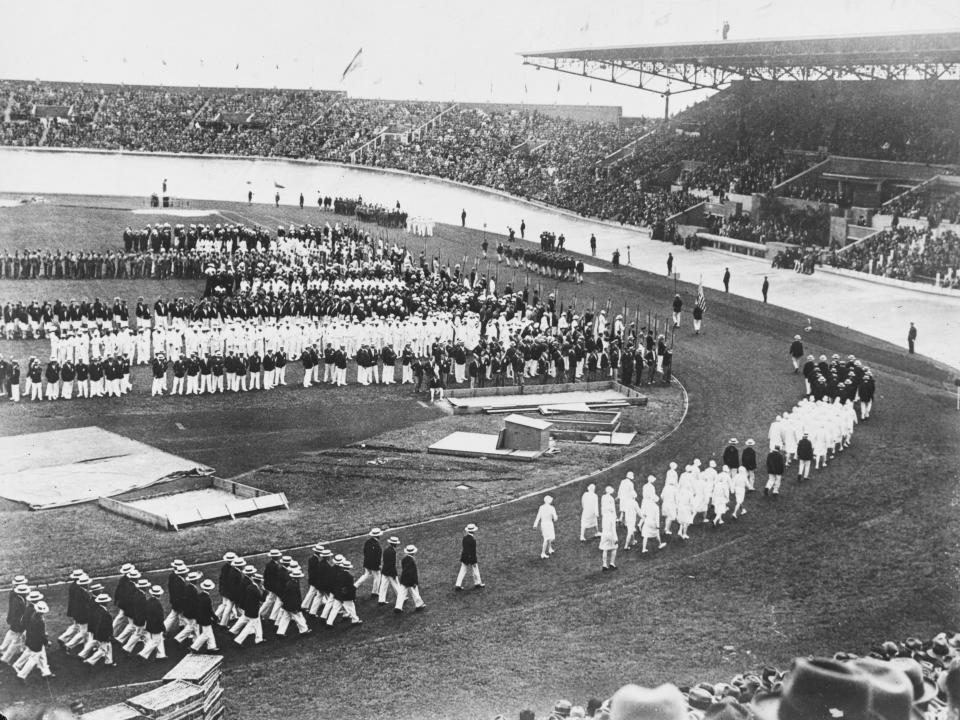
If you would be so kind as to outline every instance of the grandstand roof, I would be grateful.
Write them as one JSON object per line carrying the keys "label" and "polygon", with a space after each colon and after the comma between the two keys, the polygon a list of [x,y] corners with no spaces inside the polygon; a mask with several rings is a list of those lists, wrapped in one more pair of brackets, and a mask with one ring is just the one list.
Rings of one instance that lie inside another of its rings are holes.
{"label": "grandstand roof", "polygon": [[522,53],[524,64],[663,93],[664,89],[648,86],[649,81],[657,79],[681,84],[683,91],[708,88],[717,89],[737,79],[773,80],[872,79],[937,79],[960,76],[960,31],[874,35],[766,39],[587,48]]}

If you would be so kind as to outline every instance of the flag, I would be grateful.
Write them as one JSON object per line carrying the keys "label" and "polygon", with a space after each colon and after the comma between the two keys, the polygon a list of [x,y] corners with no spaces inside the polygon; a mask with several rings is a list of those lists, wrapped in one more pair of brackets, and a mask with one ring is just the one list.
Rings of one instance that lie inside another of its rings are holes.
{"label": "flag", "polygon": [[702,280],[702,276],[701,276],[699,285],[698,289],[698,293],[696,301],[695,306],[705,313],[707,306],[704,294]]}
{"label": "flag", "polygon": [[671,12],[668,12],[656,18],[654,23],[656,27],[661,27],[669,24],[671,16]]}
{"label": "flag", "polygon": [[344,70],[341,77],[341,82],[352,72],[360,66],[361,62],[362,47],[355,54]]}
{"label": "flag", "polygon": [[235,66],[235,70],[239,70],[239,64],[238,62]]}
{"label": "flag", "polygon": [[285,186],[282,185],[275,181],[274,182],[274,187],[278,189],[285,189]]}

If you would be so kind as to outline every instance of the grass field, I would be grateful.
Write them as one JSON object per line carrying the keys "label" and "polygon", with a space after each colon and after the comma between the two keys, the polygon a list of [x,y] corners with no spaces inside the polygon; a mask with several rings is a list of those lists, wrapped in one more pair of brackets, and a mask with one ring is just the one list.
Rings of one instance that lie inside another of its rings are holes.
{"label": "grass field", "polygon": [[[762,453],[769,420],[794,404],[803,388],[785,354],[792,334],[800,332],[810,353],[856,353],[879,377],[873,418],[857,427],[852,447],[809,483],[798,486],[789,474],[778,502],[751,494],[744,519],[717,530],[695,527],[690,542],[644,556],[625,553],[617,573],[599,573],[599,551],[577,541],[580,483],[553,492],[559,515],[557,556],[539,561],[539,534],[531,528],[539,497],[396,531],[403,541],[417,543],[426,613],[393,616],[364,599],[359,604],[362,627],[319,630],[305,639],[271,639],[260,647],[239,651],[224,644],[227,712],[231,717],[480,718],[533,706],[541,714],[560,696],[579,702],[607,695],[624,682],[724,680],[739,671],[841,649],[862,653],[878,642],[960,628],[959,436],[949,371],[892,346],[826,323],[805,334],[805,319],[776,307],[711,292],[703,335],[694,337],[687,318],[676,337],[674,371],[689,393],[689,411],[681,428],[640,457],[601,473],[594,482],[614,484],[627,468],[661,477],[668,462],[717,457],[729,437],[756,437]],[[408,392],[353,388],[212,399],[148,398],[0,407],[0,427],[5,434],[93,423],[209,464],[225,476],[271,465],[249,476],[253,484],[290,493],[296,510],[168,536],[85,507],[30,514],[10,504],[0,509],[0,574],[23,569],[43,576],[92,556],[95,567],[113,567],[130,557],[212,559],[234,544],[247,551],[292,538],[332,537],[365,530],[372,523],[396,526],[546,486],[613,462],[576,446],[533,468],[407,453],[461,421],[468,426],[485,420],[452,418],[412,402]],[[589,276],[583,286],[560,285],[561,301],[590,298],[666,315],[674,286],[666,279],[623,268],[611,274]],[[97,689],[156,678],[166,666],[121,658],[120,668],[87,674],[55,650],[50,658],[58,678],[49,685],[58,700],[82,697],[93,708],[117,692]],[[480,565],[489,588],[484,592],[453,593],[461,531],[467,521],[479,523]],[[444,226],[430,244],[445,257],[474,256],[481,233]],[[42,700],[47,690],[37,682],[21,690],[7,670],[0,673],[0,697]],[[297,217],[299,210],[256,206],[246,212]],[[356,560],[362,539],[335,545]],[[663,418],[676,413],[675,400],[664,396]],[[56,612],[62,607],[62,588],[50,588]],[[0,284],[0,300],[17,290],[13,281]],[[466,503],[454,487],[461,482],[473,488]],[[658,428],[637,417],[641,432],[656,434]],[[696,288],[680,285],[688,308]]]}

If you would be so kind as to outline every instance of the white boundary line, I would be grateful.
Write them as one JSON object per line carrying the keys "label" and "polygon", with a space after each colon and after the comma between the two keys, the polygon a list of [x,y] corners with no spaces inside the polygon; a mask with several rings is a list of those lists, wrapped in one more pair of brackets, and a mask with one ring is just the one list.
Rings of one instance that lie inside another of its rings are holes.
{"label": "white boundary line", "polygon": [[[689,411],[689,394],[684,386],[675,375],[671,380],[680,388],[683,398],[683,412],[676,424],[667,432],[641,448],[607,466],[562,482],[546,488],[528,492],[517,497],[493,503],[480,507],[383,529],[385,533],[426,526],[492,510],[569,486],[610,471],[619,466],[631,462],[674,434],[683,424]],[[364,533],[323,542],[326,546],[366,538],[368,533]],[[315,542],[281,549],[284,554],[306,550],[313,547]],[[222,559],[207,561],[190,564],[191,569],[218,565],[222,563]],[[49,588],[68,585],[70,581],[58,581],[44,584],[37,584],[36,588]],[[268,551],[244,554],[247,559],[267,557]],[[119,579],[119,573],[105,576],[97,576],[92,579],[101,581]],[[164,572],[170,568],[163,567],[142,571],[146,573]],[[253,470],[235,477],[240,477],[257,471]],[[11,590],[5,589],[5,594]]]}

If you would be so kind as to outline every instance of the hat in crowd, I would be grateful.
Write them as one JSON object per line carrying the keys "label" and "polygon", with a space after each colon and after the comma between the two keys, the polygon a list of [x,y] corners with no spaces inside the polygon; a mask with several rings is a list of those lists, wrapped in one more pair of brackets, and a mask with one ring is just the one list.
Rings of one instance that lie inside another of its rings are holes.
{"label": "hat in crowd", "polygon": [[291,578],[302,578],[304,575],[302,571],[299,567],[296,567],[291,570],[290,575]]}
{"label": "hat in crowd", "polygon": [[126,575],[132,571],[135,570],[135,566],[131,563],[124,563],[120,568],[120,574]]}
{"label": "hat in crowd", "polygon": [[188,575],[190,571],[186,565],[176,567],[173,571],[175,575]]}
{"label": "hat in crowd", "polygon": [[478,526],[473,523],[469,523],[465,528],[465,532],[470,533],[474,533],[478,531]]}
{"label": "hat in crowd", "polygon": [[43,594],[38,591],[34,590],[30,591],[27,597],[27,601],[32,603],[36,603],[40,601],[44,598]]}
{"label": "hat in crowd", "polygon": [[273,558],[281,558],[282,554],[281,550],[275,549],[271,549],[268,553],[268,557]]}
{"label": "hat in crowd", "polygon": [[928,703],[938,694],[937,684],[931,679],[925,677],[920,663],[912,658],[900,657],[894,657],[889,660],[890,663],[904,672],[910,681],[913,689],[914,704],[921,705]]}
{"label": "hat in crowd", "polygon": [[751,438],[752,439],[747,439],[745,443],[746,446],[751,447],[755,445],[755,441]]}
{"label": "hat in crowd", "polygon": [[158,585],[153,585],[150,589],[150,595],[155,597],[159,597],[163,595],[163,589]]}
{"label": "hat in crowd", "polygon": [[346,560],[346,558],[341,554],[337,554],[336,556],[335,554],[333,561],[338,565]]}
{"label": "hat in crowd", "polygon": [[411,544],[412,545],[407,545],[404,549],[404,553],[408,555],[412,555],[417,554],[418,550],[416,546]]}
{"label": "hat in crowd", "polygon": [[14,587],[13,592],[18,595],[29,595],[30,591],[29,587],[24,584],[19,584]]}
{"label": "hat in crowd", "polygon": [[237,554],[236,553],[231,551],[232,552],[228,552],[223,556],[223,560],[227,562],[230,562],[237,558]]}
{"label": "hat in crowd", "polygon": [[317,543],[317,544],[313,546],[312,551],[317,554],[319,555],[323,553],[323,552],[326,548],[325,547],[322,543]]}
{"label": "hat in crowd", "polygon": [[263,579],[263,575],[258,572],[253,575],[253,579],[258,581],[262,581]]}
{"label": "hat in crowd", "polygon": [[135,569],[132,569],[126,573],[126,574],[129,579],[135,580],[141,578],[141,573]]}
{"label": "hat in crowd", "polygon": [[741,703],[739,699],[731,695],[728,695],[713,703],[707,708],[703,715],[704,720],[752,720],[752,714],[749,708]]}
{"label": "hat in crowd", "polygon": [[247,561],[240,557],[236,557],[229,562],[232,567],[237,567],[241,568],[245,566]]}
{"label": "hat in crowd", "polygon": [[794,340],[801,340],[801,336],[799,335],[795,335],[794,338]]}
{"label": "hat in crowd", "polygon": [[184,567],[186,566],[185,562],[179,559],[176,559],[171,562],[171,567],[175,569],[180,567]]}
{"label": "hat in crowd", "polygon": [[191,582],[195,582],[201,580],[203,576],[199,571],[194,571],[189,573],[187,577],[187,581]]}
{"label": "hat in crowd", "polygon": [[76,580],[85,575],[84,571],[81,569],[74,569],[70,574],[70,579]]}
{"label": "hat in crowd", "polygon": [[387,540],[388,544],[398,546],[400,545],[400,540],[396,536],[392,536]]}
{"label": "hat in crowd", "polygon": [[27,584],[28,580],[27,577],[21,574],[22,575],[17,575],[13,577],[12,582],[14,586]]}
{"label": "hat in crowd", "polygon": [[242,571],[243,575],[247,575],[248,576],[257,574],[256,568],[252,565],[246,565]]}
{"label": "hat in crowd", "polygon": [[739,444],[737,438],[731,438],[729,442],[730,445],[735,445]]}
{"label": "hat in crowd", "polygon": [[[353,568],[353,564],[348,560],[344,560],[341,565],[341,568],[348,570],[354,569]],[[300,577],[302,577],[302,573],[301,572]]]}
{"label": "hat in crowd", "polygon": [[40,601],[35,605],[35,611],[41,614],[45,614],[49,612],[49,608],[46,602]]}
{"label": "hat in crowd", "polygon": [[932,639],[931,646],[926,653],[929,658],[937,662],[942,663],[948,662],[955,653],[954,649],[949,644],[945,634],[939,634]]}
{"label": "hat in crowd", "polygon": [[151,586],[151,584],[149,580],[145,578],[141,578],[136,581],[136,588],[147,588]]}
{"label": "hat in crowd", "polygon": [[369,532],[369,536],[377,538],[382,536],[383,532],[380,528],[376,527]]}
{"label": "hat in crowd", "polygon": [[572,703],[567,700],[560,700],[555,703],[553,710],[553,715],[561,717],[569,717],[572,709]]}
{"label": "hat in crowd", "polygon": [[102,593],[95,596],[94,601],[98,604],[108,604],[111,600],[110,596],[106,593]]}
{"label": "hat in crowd", "polygon": [[913,688],[907,676],[899,669],[887,662],[866,658],[845,662],[822,658],[798,658],[784,680],[780,692],[761,694],[752,700],[751,709],[758,720],[777,720],[796,717],[806,720],[834,720],[838,718],[870,718],[874,720],[913,720],[919,716],[913,713]]}
{"label": "hat in crowd", "polygon": [[280,562],[283,565],[289,565],[293,563],[293,560],[291,556],[285,555],[281,557]]}
{"label": "hat in crowd", "polygon": [[324,548],[323,550],[319,551],[318,555],[323,558],[329,558],[334,556],[333,552],[328,549]]}
{"label": "hat in crowd", "polygon": [[81,586],[90,585],[92,581],[90,577],[85,574],[78,578],[77,577],[76,583]]}
{"label": "hat in crowd", "polygon": [[89,591],[94,594],[98,593],[104,589],[104,586],[100,583],[95,583],[90,586]]}
{"label": "hat in crowd", "polygon": [[632,684],[628,684],[617,690],[610,700],[610,720],[687,720],[687,707],[683,697],[678,688],[671,684],[665,684],[655,688],[647,688]]}
{"label": "hat in crowd", "polygon": [[209,579],[204,579],[200,585],[200,589],[207,591],[213,590],[215,587],[215,583]]}

